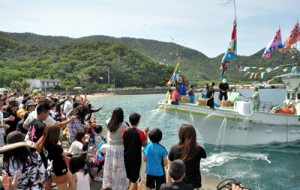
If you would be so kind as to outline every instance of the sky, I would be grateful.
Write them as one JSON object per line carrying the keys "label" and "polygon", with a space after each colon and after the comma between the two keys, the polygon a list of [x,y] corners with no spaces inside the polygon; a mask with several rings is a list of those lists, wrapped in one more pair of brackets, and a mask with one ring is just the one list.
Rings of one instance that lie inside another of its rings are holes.
{"label": "sky", "polygon": [[[94,35],[102,35],[114,37],[127,37],[149,39],[166,42],[172,42],[198,51],[203,53],[209,57],[214,57],[225,53],[230,41],[233,23],[235,17],[234,4],[224,0],[0,0],[0,31],[21,33],[28,32],[41,35],[64,36],[75,38]],[[295,24],[300,18],[300,0],[236,0],[237,30],[237,54],[249,56],[266,47],[266,46],[273,37],[280,26],[282,37],[284,41]]]}

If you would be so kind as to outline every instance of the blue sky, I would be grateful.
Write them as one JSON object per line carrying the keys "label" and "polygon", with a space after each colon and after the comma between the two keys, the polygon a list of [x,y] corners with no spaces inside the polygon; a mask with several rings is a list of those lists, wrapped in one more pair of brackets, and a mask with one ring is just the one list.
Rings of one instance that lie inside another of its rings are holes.
{"label": "blue sky", "polygon": [[[234,15],[233,3],[229,4],[224,0],[0,0],[0,31],[21,33],[22,32],[29,32],[42,35],[65,36],[76,38],[93,35],[103,35],[115,37],[129,37],[150,39],[167,42],[173,42],[199,51],[210,57],[215,57],[225,52],[230,40]],[[283,40],[285,39],[289,32],[300,17],[300,5],[299,0],[236,0],[237,14],[237,21],[238,55],[251,55],[265,47],[272,38],[280,25]]]}

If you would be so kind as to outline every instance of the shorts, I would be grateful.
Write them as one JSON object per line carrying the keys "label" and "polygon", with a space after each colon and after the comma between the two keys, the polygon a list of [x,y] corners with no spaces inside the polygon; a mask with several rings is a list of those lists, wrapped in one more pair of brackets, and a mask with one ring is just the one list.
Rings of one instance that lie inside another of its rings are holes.
{"label": "shorts", "polygon": [[58,185],[64,184],[65,183],[71,180],[72,179],[72,175],[70,171],[68,170],[66,174],[65,172],[65,174],[61,176],[57,176],[53,173],[51,173],[52,182],[57,184]]}
{"label": "shorts", "polygon": [[161,176],[155,176],[147,174],[146,183],[146,187],[150,187],[148,188],[159,190],[160,186],[164,183],[166,183],[166,177],[165,175]]}
{"label": "shorts", "polygon": [[138,183],[140,180],[140,170],[141,164],[133,164],[135,165],[130,164],[126,164],[126,163],[125,161],[125,166],[127,177],[130,181],[130,182],[134,183]]}

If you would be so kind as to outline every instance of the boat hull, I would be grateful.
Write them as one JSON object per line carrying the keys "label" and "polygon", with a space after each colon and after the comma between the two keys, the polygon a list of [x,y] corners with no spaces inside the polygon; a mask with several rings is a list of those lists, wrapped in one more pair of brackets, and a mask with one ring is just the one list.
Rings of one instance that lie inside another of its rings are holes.
{"label": "boat hull", "polygon": [[174,115],[179,118],[187,121],[193,125],[201,134],[206,144],[219,145],[250,145],[267,144],[276,142],[281,143],[288,143],[300,140],[300,123],[298,120],[298,116],[294,115],[275,114],[271,113],[255,112],[248,116],[242,115],[238,112],[230,109],[217,109],[214,111],[205,106],[199,106],[192,104],[188,104],[173,105],[167,104],[162,101],[158,104],[158,109],[164,110],[168,113]]}

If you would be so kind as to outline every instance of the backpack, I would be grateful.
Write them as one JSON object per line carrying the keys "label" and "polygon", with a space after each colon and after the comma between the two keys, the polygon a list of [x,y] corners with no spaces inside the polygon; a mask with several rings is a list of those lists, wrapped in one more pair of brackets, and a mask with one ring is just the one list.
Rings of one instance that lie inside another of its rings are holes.
{"label": "backpack", "polygon": [[103,138],[97,147],[96,152],[93,159],[94,162],[97,163],[103,162],[105,158],[101,152],[101,147],[105,144],[105,140],[104,142]]}

